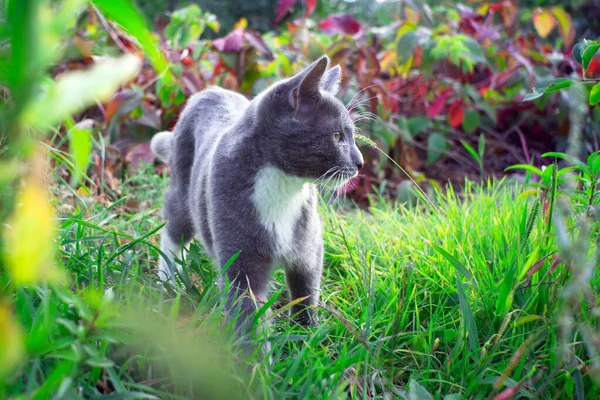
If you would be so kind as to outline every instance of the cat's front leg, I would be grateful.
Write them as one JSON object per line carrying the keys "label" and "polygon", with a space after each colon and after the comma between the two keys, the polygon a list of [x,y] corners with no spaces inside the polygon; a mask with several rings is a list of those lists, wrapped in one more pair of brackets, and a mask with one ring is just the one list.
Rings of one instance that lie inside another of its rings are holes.
{"label": "cat's front leg", "polygon": [[[225,275],[229,282],[227,300],[225,307],[228,321],[234,325],[236,337],[242,340],[243,346],[251,354],[255,348],[254,343],[260,330],[268,328],[268,326],[264,321],[264,317],[256,322],[256,313],[266,302],[268,295],[268,286],[272,270],[270,257],[248,251],[240,251],[239,255],[226,271]],[[224,257],[220,259],[221,265],[225,265],[229,257]],[[268,345],[262,348],[263,353],[268,353],[269,349]]]}
{"label": "cat's front leg", "polygon": [[291,313],[293,322],[303,325],[310,325],[315,326],[318,322],[316,310],[314,306],[318,305],[320,290],[320,286],[322,271],[322,244],[310,256],[291,262],[286,262],[286,277],[292,300],[304,298],[302,301],[292,306]]}

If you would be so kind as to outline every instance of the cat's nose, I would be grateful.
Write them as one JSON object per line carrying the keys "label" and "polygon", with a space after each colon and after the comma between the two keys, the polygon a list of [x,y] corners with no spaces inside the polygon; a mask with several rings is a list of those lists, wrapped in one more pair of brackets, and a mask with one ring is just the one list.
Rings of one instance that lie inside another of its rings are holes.
{"label": "cat's nose", "polygon": [[361,153],[357,148],[353,149],[352,159],[358,170],[359,170],[363,167],[364,163],[364,159]]}

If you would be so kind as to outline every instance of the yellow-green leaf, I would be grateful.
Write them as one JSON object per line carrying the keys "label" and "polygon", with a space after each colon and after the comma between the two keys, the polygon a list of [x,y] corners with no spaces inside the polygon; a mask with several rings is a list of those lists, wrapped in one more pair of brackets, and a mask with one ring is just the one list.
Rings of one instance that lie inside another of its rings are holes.
{"label": "yellow-green leaf", "polygon": [[7,270],[15,285],[25,285],[43,282],[59,282],[62,277],[61,271],[55,265],[54,258],[56,247],[55,215],[49,200],[47,191],[39,177],[31,176],[26,179],[18,199],[17,204],[12,216],[4,229],[5,251],[4,257]]}
{"label": "yellow-green leaf", "polygon": [[93,120],[82,120],[70,130],[70,150],[75,169],[72,179],[72,184],[75,186],[86,171],[92,146],[92,128]]}
{"label": "yellow-green leaf", "polygon": [[552,7],[550,10],[558,22],[558,29],[561,36],[564,42],[566,48],[570,48],[573,43],[575,39],[576,33],[571,17],[562,7]]}
{"label": "yellow-green leaf", "polygon": [[590,105],[594,105],[600,102],[600,83],[598,83],[592,87],[590,95]]}
{"label": "yellow-green leaf", "polygon": [[546,38],[554,28],[556,25],[556,19],[554,15],[548,11],[541,8],[537,8],[533,14],[533,20],[534,26],[537,32],[542,38]]}
{"label": "yellow-green leaf", "polygon": [[21,328],[6,303],[0,303],[0,379],[5,378],[18,364],[22,358],[24,349]]}

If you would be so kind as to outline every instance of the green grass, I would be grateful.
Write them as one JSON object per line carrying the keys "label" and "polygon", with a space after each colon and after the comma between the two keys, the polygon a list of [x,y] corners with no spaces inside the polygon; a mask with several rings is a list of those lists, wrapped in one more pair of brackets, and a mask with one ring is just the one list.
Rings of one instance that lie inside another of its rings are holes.
{"label": "green grass", "polygon": [[[590,307],[562,302],[563,289],[570,280],[569,268],[561,263],[551,271],[556,246],[537,204],[519,195],[522,189],[506,183],[490,183],[479,187],[468,182],[460,194],[451,190],[434,196],[435,208],[421,199],[415,208],[376,201],[369,211],[323,208],[326,266],[323,279],[319,328],[307,329],[289,325],[283,271],[276,271],[270,312],[271,333],[258,339],[272,341],[272,364],[252,362],[249,367],[237,357],[222,318],[222,294],[216,286],[217,274],[198,246],[193,245],[184,268],[185,290],[164,290],[157,284],[154,270],[158,256],[159,207],[167,180],[147,170],[123,182],[120,197],[107,192],[104,202],[56,185],[60,218],[60,260],[72,278],[68,287],[11,288],[5,275],[0,281],[13,295],[17,316],[27,335],[27,360],[19,367],[4,390],[7,397],[27,392],[26,398],[94,398],[110,392],[109,398],[283,398],[428,398],[490,398],[512,386],[521,398],[574,398],[579,394],[595,399],[598,389],[591,376],[595,360],[588,355],[580,331],[596,321]],[[579,306],[581,319],[560,329],[562,319]],[[596,273],[590,283],[597,293],[600,282]]]}

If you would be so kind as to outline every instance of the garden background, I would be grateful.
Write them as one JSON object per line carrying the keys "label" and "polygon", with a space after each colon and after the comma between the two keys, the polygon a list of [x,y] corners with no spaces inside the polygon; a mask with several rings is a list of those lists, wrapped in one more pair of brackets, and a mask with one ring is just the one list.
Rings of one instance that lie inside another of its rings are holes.
{"label": "garden background", "polygon": [[[0,268],[0,398],[440,398],[597,398],[600,385],[600,323],[598,261],[600,138],[600,0],[551,1],[300,0],[222,1],[0,0]],[[214,84],[252,97],[277,80],[290,76],[323,54],[342,67],[343,78],[339,98],[361,117],[356,129],[367,162],[358,180],[344,193],[323,193],[321,209],[325,228],[326,263],[319,327],[312,330],[289,325],[287,313],[290,306],[281,272],[276,272],[273,296],[259,314],[270,308],[271,333],[258,341],[272,341],[272,363],[239,359],[224,324],[218,276],[198,245],[191,246],[178,286],[164,288],[156,277],[162,194],[168,182],[168,169],[151,154],[148,142],[154,133],[173,128],[188,96]]]}

